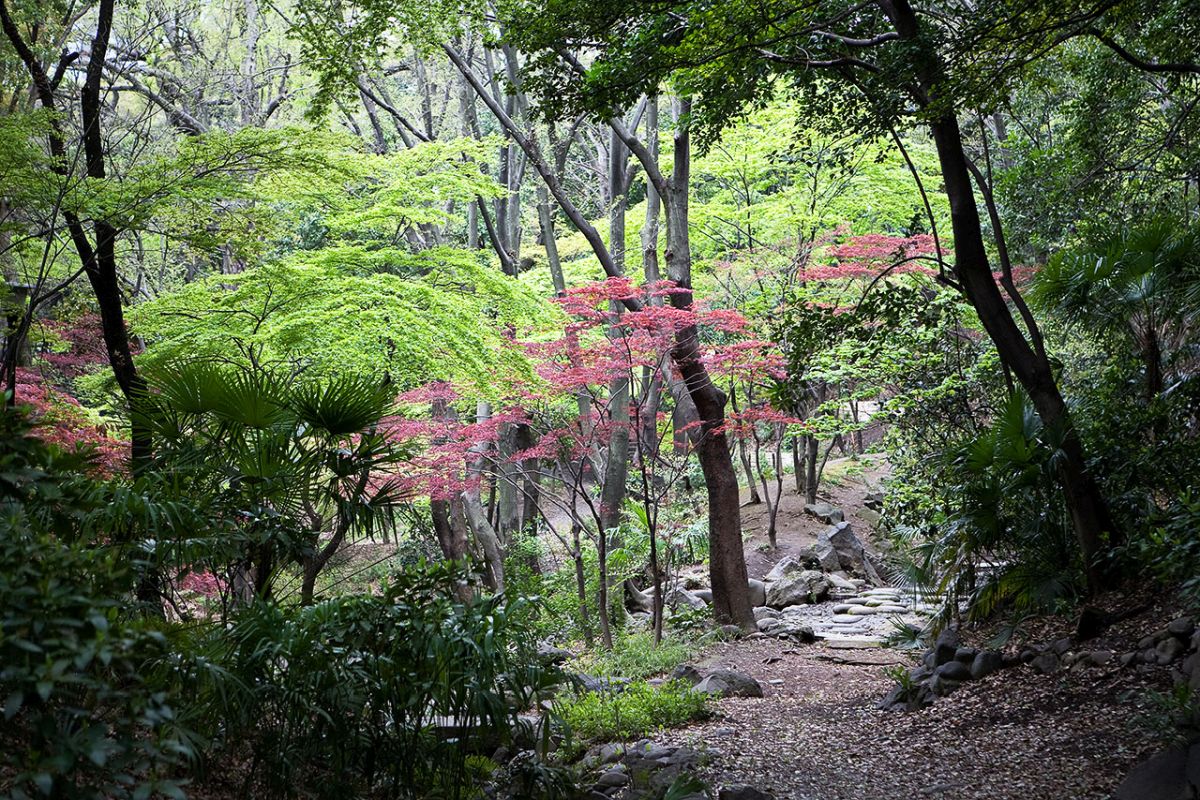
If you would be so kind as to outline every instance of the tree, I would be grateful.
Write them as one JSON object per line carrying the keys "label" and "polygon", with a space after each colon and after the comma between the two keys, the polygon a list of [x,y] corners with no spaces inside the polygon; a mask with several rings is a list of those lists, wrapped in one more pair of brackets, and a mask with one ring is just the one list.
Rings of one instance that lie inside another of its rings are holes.
{"label": "tree", "polygon": [[[1000,282],[993,276],[973,180],[979,170],[967,156],[957,116],[961,102],[973,91],[995,91],[1002,78],[963,66],[956,58],[979,55],[961,50],[975,32],[975,11],[963,17],[966,37],[947,24],[952,17],[920,13],[905,0],[884,0],[864,6],[833,2],[801,7],[779,2],[766,7],[726,6],[719,12],[684,1],[640,13],[610,4],[562,0],[534,13],[530,6],[516,12],[525,46],[537,52],[527,71],[543,97],[600,114],[670,78],[698,98],[696,118],[708,142],[749,107],[759,107],[784,84],[829,118],[850,116],[864,131],[888,133],[918,121],[928,128],[937,150],[954,238],[954,264],[940,264],[939,277],[956,287],[975,309],[1004,362],[1028,393],[1046,426],[1064,430],[1059,476],[1094,589],[1106,585],[1099,564],[1105,533],[1115,533],[1105,500],[1088,468],[1083,448],[1057,384],[1036,323],[1013,282],[998,217],[990,218],[1001,262]],[[560,64],[559,52],[587,43],[598,55],[584,73]],[[1020,30],[1017,47],[1028,46],[1045,32]],[[1003,64],[1002,51],[994,41],[986,54]]]}

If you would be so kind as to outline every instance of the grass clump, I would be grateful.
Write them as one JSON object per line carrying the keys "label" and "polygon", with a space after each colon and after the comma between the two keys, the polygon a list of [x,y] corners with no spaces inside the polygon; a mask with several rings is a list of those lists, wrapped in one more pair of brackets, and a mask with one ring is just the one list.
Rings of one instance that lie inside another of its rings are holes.
{"label": "grass clump", "polygon": [[655,646],[652,631],[640,632],[627,632],[616,637],[612,651],[597,650],[580,656],[575,663],[579,671],[600,676],[615,676],[638,680],[666,673],[690,659],[694,650],[694,643],[679,636],[665,635],[661,642]]}
{"label": "grass clump", "polygon": [[575,747],[580,749],[593,742],[630,740],[647,736],[658,730],[681,726],[693,721],[703,719],[709,715],[708,697],[681,681],[669,681],[656,688],[642,681],[635,681],[618,692],[589,692],[560,700],[557,705],[558,716],[568,729]]}

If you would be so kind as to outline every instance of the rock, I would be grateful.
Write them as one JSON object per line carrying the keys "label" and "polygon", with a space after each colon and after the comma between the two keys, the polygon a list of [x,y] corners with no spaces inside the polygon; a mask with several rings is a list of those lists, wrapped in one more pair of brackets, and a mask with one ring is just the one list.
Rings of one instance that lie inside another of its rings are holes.
{"label": "rock", "polygon": [[808,568],[801,560],[790,556],[786,556],[774,565],[764,578],[766,589],[769,592],[769,585],[782,579],[792,574],[806,571]]}
{"label": "rock", "polygon": [[625,786],[629,781],[629,776],[622,770],[613,769],[602,773],[597,780],[595,785],[602,790],[606,788]]}
{"label": "rock", "polygon": [[570,680],[580,692],[586,692],[603,693],[607,692],[616,693],[623,691],[625,686],[630,683],[630,679],[621,677],[595,677],[582,674],[570,675]]}
{"label": "rock", "polygon": [[1069,637],[1065,637],[1056,640],[1051,644],[1050,649],[1054,654],[1060,657],[1069,651],[1072,646],[1072,642]]}
{"label": "rock", "polygon": [[1059,658],[1054,652],[1046,652],[1035,657],[1030,663],[1031,667],[1039,674],[1051,674],[1058,670],[1059,666]]}
{"label": "rock", "polygon": [[1159,753],[1135,767],[1118,787],[1113,800],[1190,800],[1200,795],[1200,742],[1189,747],[1176,746]]}
{"label": "rock", "polygon": [[1152,634],[1140,639],[1137,646],[1139,650],[1145,650],[1154,647],[1157,643],[1157,638]]}
{"label": "rock", "polygon": [[977,653],[970,667],[970,673],[972,678],[978,680],[1002,668],[1003,664],[1003,657],[999,652],[983,650]]}
{"label": "rock", "polygon": [[776,629],[780,628],[784,624],[777,618],[765,617],[762,619],[757,621],[757,629],[761,632],[769,634]]}
{"label": "rock", "polygon": [[707,606],[712,604],[712,589],[696,589],[691,593],[703,601]]}
{"label": "rock", "polygon": [[1200,629],[1197,629],[1193,634],[1188,648],[1193,651],[1200,651]]}
{"label": "rock", "polygon": [[800,643],[812,643],[816,641],[816,637],[815,633],[811,627],[806,625],[792,626],[786,625],[775,631],[776,637],[786,637],[791,638]]}
{"label": "rock", "polygon": [[1096,650],[1088,654],[1087,660],[1090,665],[1095,666],[1101,666],[1111,661],[1115,654],[1109,650]]}
{"label": "rock", "polygon": [[1155,649],[1157,656],[1157,664],[1162,665],[1167,664],[1183,655],[1185,651],[1185,645],[1177,638],[1172,637],[1162,640]]}
{"label": "rock", "polygon": [[1167,631],[1173,636],[1183,639],[1187,639],[1191,636],[1195,626],[1193,620],[1189,617],[1179,617],[1168,624]]}
{"label": "rock", "polygon": [[968,665],[973,662],[978,652],[975,648],[969,647],[960,647],[956,649],[954,660]]}
{"label": "rock", "polygon": [[701,610],[706,608],[706,602],[694,593],[684,589],[676,587],[673,587],[663,592],[663,600],[664,604],[673,608],[681,607],[688,608],[695,610]]}
{"label": "rock", "polygon": [[776,608],[784,608],[795,605],[819,602],[828,594],[829,586],[821,572],[806,570],[801,572],[789,574],[767,586],[767,605]]}
{"label": "rock", "polygon": [[752,606],[762,606],[766,604],[766,587],[764,582],[756,579],[749,579],[749,589],[750,601]]}
{"label": "rock", "polygon": [[832,587],[843,591],[854,592],[858,589],[857,585],[852,581],[838,572],[834,571],[826,575],[826,579],[828,580]]}
{"label": "rock", "polygon": [[749,697],[760,698],[764,695],[761,685],[751,676],[731,670],[714,670],[696,686],[696,690],[703,693],[719,695],[723,697]]}
{"label": "rock", "polygon": [[881,491],[872,491],[867,493],[864,498],[864,505],[870,508],[877,510],[882,508],[884,501],[884,493]]}
{"label": "rock", "polygon": [[851,615],[864,616],[874,615],[879,612],[877,608],[863,605],[853,605],[847,610],[847,614]]}
{"label": "rock", "polygon": [[819,537],[817,542],[812,547],[807,549],[819,569],[825,572],[835,572],[842,568],[843,564],[835,547],[828,539],[823,539]]}
{"label": "rock", "polygon": [[718,800],[774,800],[774,797],[748,785],[742,784],[733,784],[729,786],[721,788],[718,793]]}
{"label": "rock", "polygon": [[675,667],[670,674],[670,679],[675,680],[684,681],[695,687],[702,679],[701,674],[697,668],[690,664],[680,664]]}
{"label": "rock", "polygon": [[818,547],[825,543],[831,546],[835,552],[841,568],[851,574],[865,574],[865,549],[849,522],[840,522],[828,528],[818,536]]}
{"label": "rock", "polygon": [[[936,674],[930,678],[928,685],[931,693],[937,696],[947,696],[955,691],[961,684],[961,682]],[[958,662],[949,662],[953,664]]]}
{"label": "rock", "polygon": [[954,660],[958,647],[958,634],[956,629],[952,628],[945,628],[938,636],[932,649],[935,655],[935,661],[934,666],[938,666]]}
{"label": "rock", "polygon": [[873,528],[878,526],[882,518],[881,513],[874,509],[867,507],[858,510],[857,516]]}
{"label": "rock", "polygon": [[1136,660],[1137,660],[1140,654],[1136,652],[1129,652],[1121,655],[1120,658],[1120,663],[1122,667],[1127,667]]}
{"label": "rock", "polygon": [[562,648],[546,643],[542,643],[538,645],[536,652],[536,657],[541,664],[549,666],[561,665],[571,658],[572,653]]}
{"label": "rock", "polygon": [[972,677],[970,669],[964,662],[955,660],[946,663],[938,667],[934,674],[944,680],[963,681],[969,680]]}
{"label": "rock", "polygon": [[633,612],[653,613],[653,597],[651,593],[640,591],[631,579],[624,581],[625,600],[627,609]]}
{"label": "rock", "polygon": [[803,509],[805,513],[815,517],[826,523],[836,523],[844,521],[844,513],[841,509],[824,502],[818,502],[811,504],[806,504]]}
{"label": "rock", "polygon": [[778,618],[780,615],[780,611],[766,606],[758,606],[753,609],[753,613],[756,621],[766,618]]}

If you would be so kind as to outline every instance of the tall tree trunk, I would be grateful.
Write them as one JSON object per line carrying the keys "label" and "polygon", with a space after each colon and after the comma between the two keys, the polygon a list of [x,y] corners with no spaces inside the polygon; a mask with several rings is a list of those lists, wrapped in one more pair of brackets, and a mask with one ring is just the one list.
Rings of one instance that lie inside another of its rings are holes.
{"label": "tall tree trunk", "polygon": [[[982,222],[972,187],[970,173],[957,118],[951,113],[944,113],[929,121],[950,206],[955,253],[954,271],[967,300],[972,304],[1004,363],[1008,365],[1029,396],[1045,426],[1061,430],[1062,440],[1058,470],[1059,478],[1087,572],[1089,587],[1095,592],[1109,586],[1097,560],[1103,551],[1104,535],[1115,533],[1107,502],[1087,467],[1083,446],[1058,387],[1048,357],[1029,343],[1017,324],[991,272],[983,236]],[[920,40],[918,18],[907,0],[880,0],[902,40]],[[935,54],[927,53],[918,78],[925,96],[939,96],[944,82],[943,69]]]}
{"label": "tall tree trunk", "polygon": [[[739,486],[727,435],[724,430],[726,396],[713,382],[702,360],[697,327],[690,324],[677,332],[674,359],[701,422],[696,450],[705,479],[709,505],[710,573],[714,613],[718,621],[735,624],[749,630],[756,626],[749,597],[748,575],[742,541]],[[670,295],[671,305],[682,310],[693,310],[690,244],[688,226],[688,196],[690,177],[690,138],[684,121],[691,101],[680,102],[680,122],[676,128],[674,144],[674,168],[664,201],[667,221],[667,242],[666,259],[669,277],[679,290]]]}

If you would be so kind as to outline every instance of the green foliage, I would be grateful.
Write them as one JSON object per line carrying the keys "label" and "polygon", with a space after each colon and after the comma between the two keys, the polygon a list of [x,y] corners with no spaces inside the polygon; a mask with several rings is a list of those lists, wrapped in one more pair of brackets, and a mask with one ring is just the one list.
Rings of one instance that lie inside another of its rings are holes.
{"label": "green foliage", "polygon": [[998,411],[991,425],[945,449],[935,469],[942,479],[928,487],[938,493],[932,505],[942,511],[935,527],[923,530],[900,526],[897,531],[906,579],[945,595],[944,613],[950,614],[964,601],[974,616],[983,617],[1008,604],[1020,611],[1052,609],[1058,600],[1074,597],[1082,588],[1082,572],[1068,519],[1054,478],[1058,455],[1056,432],[1045,428],[1023,394],[1013,394]]}
{"label": "green foliage", "polygon": [[524,624],[527,600],[511,596],[475,596],[464,602],[455,593],[464,576],[457,565],[442,564],[398,574],[378,596],[341,597],[292,611],[270,603],[256,603],[238,614],[228,628],[213,627],[196,644],[190,661],[200,672],[180,686],[199,690],[186,713],[215,741],[234,750],[248,743],[258,768],[246,778],[265,796],[291,796],[298,791],[318,796],[459,797],[471,789],[472,753],[481,743],[502,744],[519,726],[516,715],[551,678],[534,659],[534,641]]}
{"label": "green foliage", "polygon": [[155,793],[171,797],[183,797],[174,774],[192,754],[187,733],[177,722],[178,703],[144,678],[143,665],[149,659],[161,657],[167,643],[161,634],[129,618],[127,598],[136,577],[127,554],[118,547],[64,541],[50,531],[66,530],[93,509],[89,494],[61,472],[69,465],[31,436],[19,415],[10,411],[0,415],[0,643],[0,697],[4,698],[0,731],[0,767],[11,797],[143,798]]}
{"label": "green foliage", "polygon": [[574,661],[575,666],[582,672],[593,675],[622,677],[638,680],[665,674],[692,657],[695,651],[695,643],[686,638],[674,635],[667,635],[656,645],[653,640],[653,633],[649,631],[623,631],[614,637],[612,650],[598,649],[586,652]]}
{"label": "green foliage", "polygon": [[410,254],[397,250],[341,246],[303,253],[232,276],[215,276],[191,284],[178,292],[138,306],[130,314],[131,327],[150,343],[143,361],[152,364],[188,358],[236,358],[243,363],[282,364],[316,377],[354,373],[389,378],[398,392],[436,379],[457,383],[489,397],[500,393],[513,382],[530,379],[531,367],[524,354],[504,334],[506,328],[524,332],[558,319],[546,302],[484,263],[475,254],[442,248]]}
{"label": "green foliage", "polygon": [[291,563],[311,564],[323,530],[335,537],[322,548],[335,547],[346,537],[387,535],[394,509],[404,498],[397,471],[404,455],[377,431],[379,424],[392,408],[392,392],[386,383],[350,374],[321,380],[294,379],[285,374],[229,366],[197,359],[148,371],[149,392],[139,401],[136,416],[152,434],[156,447],[155,474],[187,490],[194,502],[204,502],[213,518],[238,519],[236,532],[207,553],[188,540],[164,542],[162,550],[175,555],[181,567],[201,558],[218,575],[227,576],[244,564],[253,565],[254,591],[268,597],[281,568]]}
{"label": "green foliage", "polygon": [[671,681],[655,687],[637,680],[618,691],[588,692],[557,702],[556,712],[572,735],[575,748],[584,748],[588,743],[606,741],[627,741],[650,735],[662,729],[680,726],[704,718],[709,713],[707,697],[697,692],[685,682]]}

